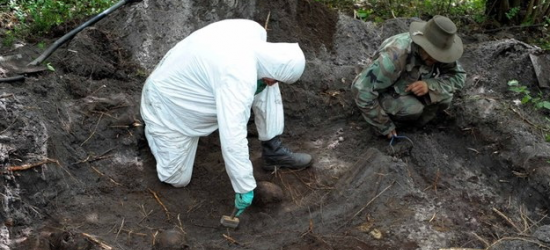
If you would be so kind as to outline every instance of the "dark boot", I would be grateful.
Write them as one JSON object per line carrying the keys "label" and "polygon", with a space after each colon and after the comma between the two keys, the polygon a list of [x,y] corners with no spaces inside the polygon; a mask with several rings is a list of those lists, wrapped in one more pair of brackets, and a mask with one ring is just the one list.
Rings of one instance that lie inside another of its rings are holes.
{"label": "dark boot", "polygon": [[416,121],[414,125],[419,128],[423,127],[439,115],[440,115],[450,106],[446,103],[438,103],[426,106],[425,106],[424,110],[422,114]]}
{"label": "dark boot", "polygon": [[308,167],[311,165],[312,159],[311,155],[303,153],[294,153],[289,149],[283,145],[278,135],[272,139],[268,141],[263,141],[261,142],[263,149],[262,156],[264,160],[264,164],[263,169],[267,171],[273,171],[276,167],[294,169],[300,169]]}

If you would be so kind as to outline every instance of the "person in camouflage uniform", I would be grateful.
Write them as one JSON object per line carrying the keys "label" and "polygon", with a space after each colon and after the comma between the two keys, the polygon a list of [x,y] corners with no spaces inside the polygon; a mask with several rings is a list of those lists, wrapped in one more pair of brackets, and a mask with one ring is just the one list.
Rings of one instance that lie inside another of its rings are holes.
{"label": "person in camouflage uniform", "polygon": [[409,32],[392,36],[384,41],[374,56],[372,63],[361,72],[352,83],[352,92],[356,103],[366,121],[374,127],[379,133],[388,137],[397,136],[396,126],[393,121],[406,122],[411,122],[419,126],[423,126],[435,117],[438,111],[446,109],[450,106],[454,92],[463,88],[466,77],[465,72],[457,61],[462,56],[463,50],[462,41],[456,34],[457,28],[451,20],[443,16],[435,16],[427,22],[412,22],[409,28]]}

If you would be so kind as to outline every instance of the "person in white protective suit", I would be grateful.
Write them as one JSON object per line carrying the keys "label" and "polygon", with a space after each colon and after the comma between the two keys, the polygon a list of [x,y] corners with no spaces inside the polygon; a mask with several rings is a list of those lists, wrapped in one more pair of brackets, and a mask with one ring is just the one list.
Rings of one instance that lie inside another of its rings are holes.
{"label": "person in white protective suit", "polygon": [[255,21],[240,19],[232,19],[216,22],[194,32],[181,41],[166,54],[148,78],[143,88],[141,100],[141,114],[145,124],[145,134],[150,148],[157,162],[157,171],[159,180],[177,187],[184,187],[191,181],[194,161],[200,136],[206,136],[218,129],[221,143],[221,148],[227,172],[236,195],[235,202],[239,214],[252,203],[256,183],[250,158],[247,138],[247,125],[252,109],[255,116],[255,122],[263,149],[262,154],[265,163],[263,168],[268,171],[273,170],[275,166],[296,169],[308,167],[313,159],[310,155],[302,153],[294,153],[282,144],[279,135],[283,133],[284,123],[283,107],[278,82],[295,83],[301,76],[305,67],[305,56],[297,43],[268,43],[265,29]]}

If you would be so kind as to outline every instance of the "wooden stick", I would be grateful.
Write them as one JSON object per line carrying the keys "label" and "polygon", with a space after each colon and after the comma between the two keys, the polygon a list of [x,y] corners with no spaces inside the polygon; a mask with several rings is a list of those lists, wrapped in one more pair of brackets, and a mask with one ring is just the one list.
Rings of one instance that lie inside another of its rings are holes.
{"label": "wooden stick", "polygon": [[520,216],[523,222],[524,229],[523,230],[521,233],[524,233],[528,231],[529,229],[529,223],[530,219],[528,217],[525,213],[524,210],[524,205],[520,206]]}
{"label": "wooden stick", "polygon": [[183,225],[180,218],[180,213],[179,215],[178,213],[177,218],[179,225],[177,226],[183,234],[186,234],[185,230],[183,229]]}
{"label": "wooden stick", "polygon": [[149,216],[153,211],[154,210],[150,210],[147,214],[147,210],[146,212],[145,207],[143,203],[140,207],[141,209],[141,211],[140,211],[143,215],[144,217],[137,223],[139,224]]}
{"label": "wooden stick", "polygon": [[187,213],[191,213],[190,212],[195,210],[196,209],[200,208],[204,202],[204,200],[202,200],[198,203],[193,204],[193,206],[188,209],[187,212]]}
{"label": "wooden stick", "polygon": [[504,214],[497,209],[495,208],[491,209],[504,219],[518,231],[518,233],[521,233],[522,232],[521,228],[520,230],[516,224],[515,226],[515,223],[509,218]]}
{"label": "wooden stick", "polygon": [[430,220],[429,219],[430,224],[436,217],[437,212],[434,212],[434,213]]}
{"label": "wooden stick", "polygon": [[159,231],[157,230],[153,235],[152,242],[152,246],[155,246],[156,240],[157,234],[158,236]]}
{"label": "wooden stick", "polygon": [[164,204],[162,202],[158,196],[153,190],[149,189],[148,189],[153,195],[157,202],[161,205],[165,212],[167,216],[168,220],[170,220],[170,215],[168,210]]}
{"label": "wooden stick", "polygon": [[310,233],[313,233],[313,229],[314,227],[313,222],[310,218],[309,223],[309,225],[308,230],[301,235],[300,238],[302,238],[306,235]]}
{"label": "wooden stick", "polygon": [[11,166],[7,167],[7,170],[10,171],[20,171],[29,169],[35,167],[40,166],[44,164],[51,163],[57,163],[57,165],[60,165],[60,163],[56,160],[48,158],[46,158],[46,159],[36,163],[26,164],[25,164],[18,166]]}
{"label": "wooden stick", "polygon": [[89,239],[100,246],[102,248],[108,250],[112,250],[113,248],[105,243],[100,241],[93,236],[86,233],[81,233],[81,234]]}
{"label": "wooden stick", "polygon": [[487,249],[491,244],[486,240],[480,236],[478,235],[474,232],[473,235],[480,241],[484,244]]}
{"label": "wooden stick", "polygon": [[122,186],[123,185],[117,182],[111,178],[107,176],[101,172],[93,166],[91,166],[92,169],[101,176],[104,177],[108,178],[111,182],[118,186]]}
{"label": "wooden stick", "polygon": [[120,230],[128,233],[128,235],[132,235],[132,234],[140,236],[147,236],[147,234],[134,232],[135,231],[124,229]]}
{"label": "wooden stick", "polygon": [[86,143],[95,133],[100,122],[103,116],[103,113],[101,113],[100,117],[99,117],[97,122],[94,128],[94,129],[90,135],[85,141],[80,144],[81,148],[82,146],[82,145]]}
{"label": "wooden stick", "polygon": [[225,234],[222,234],[224,238],[228,241],[229,241],[229,243],[237,245],[240,245],[236,240],[229,236]]}
{"label": "wooden stick", "polygon": [[268,28],[268,25],[270,17],[270,10],[268,13],[264,27],[264,28],[267,32]]}
{"label": "wooden stick", "polygon": [[89,95],[92,96],[102,89],[108,87],[105,85],[103,85],[101,86],[93,92]]}
{"label": "wooden stick", "polygon": [[106,153],[105,154],[98,156],[96,156],[92,157],[92,155],[88,155],[85,159],[78,161],[76,164],[91,162],[92,162],[105,159],[111,158],[114,156],[112,155],[105,155]]}
{"label": "wooden stick", "polygon": [[125,220],[125,218],[123,218],[119,229],[117,232],[115,239],[115,241],[117,240],[119,235],[123,228]]}
{"label": "wooden stick", "polygon": [[520,112],[515,109],[511,107],[509,107],[512,111],[518,115],[521,119],[530,125],[531,125],[536,128],[546,132],[550,132],[550,129],[539,125],[535,124],[523,116]]}
{"label": "wooden stick", "polygon": [[365,209],[375,200],[386,191],[391,187],[392,187],[395,182],[394,180],[390,185],[389,185],[383,190],[374,197],[364,206],[350,218],[347,222],[348,223]]}
{"label": "wooden stick", "polygon": [[541,219],[535,222],[531,225],[529,226],[528,230],[537,225],[543,220],[548,217],[546,216],[548,215],[544,215]]}
{"label": "wooden stick", "polygon": [[495,245],[502,241],[520,240],[538,245],[539,248],[543,248],[550,249],[550,247],[539,242],[540,241],[534,240],[518,237],[504,237],[494,242],[487,248],[485,249],[490,249]]}

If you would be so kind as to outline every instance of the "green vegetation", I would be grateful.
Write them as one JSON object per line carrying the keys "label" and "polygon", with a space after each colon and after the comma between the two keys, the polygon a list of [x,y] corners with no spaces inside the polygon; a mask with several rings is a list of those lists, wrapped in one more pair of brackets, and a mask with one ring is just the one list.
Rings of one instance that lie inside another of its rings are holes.
{"label": "green vegetation", "polygon": [[[486,27],[502,27],[502,25],[513,25],[534,26],[540,30],[540,37],[533,38],[531,42],[545,49],[550,49],[550,33],[547,28],[550,23],[550,0],[531,0],[525,1],[507,0],[381,0],[314,0],[332,8],[337,9],[354,17],[361,20],[379,22],[396,17],[417,17],[424,18],[438,14],[448,16],[460,25],[469,25],[473,23],[482,26],[490,24]],[[32,39],[42,37],[50,32],[54,28],[62,25],[72,27],[80,23],[84,19],[100,12],[115,4],[115,0],[5,0],[0,2],[0,26],[7,30],[1,35],[2,45],[9,46],[18,38]]]}
{"label": "green vegetation", "polygon": [[331,8],[337,9],[358,19],[365,21],[381,22],[387,19],[398,17],[417,17],[425,20],[434,15],[444,15],[450,17],[460,26],[465,27],[469,30],[489,30],[498,31],[513,27],[532,31],[535,36],[527,42],[538,46],[546,50],[550,50],[550,33],[547,28],[550,23],[550,0],[528,0],[524,1],[512,0],[397,0],[315,0]]}
{"label": "green vegetation", "polygon": [[512,8],[505,13],[505,16],[510,20],[511,20],[515,17],[516,17],[520,10],[520,8],[521,7],[517,6],[513,8]]}
{"label": "green vegetation", "polygon": [[8,0],[7,3],[0,4],[0,16],[3,21],[3,25],[9,29],[4,35],[3,45],[10,45],[16,37],[25,38],[36,36],[39,37],[48,33],[52,28],[65,23],[81,19],[96,14],[113,5],[117,1],[111,0],[88,0],[86,1],[76,0]]}
{"label": "green vegetation", "polygon": [[52,64],[48,62],[46,65],[47,69],[53,72],[55,72],[55,68],[51,65]]}
{"label": "green vegetation", "polygon": [[545,50],[550,50],[550,34],[549,30],[550,22],[550,17],[545,17],[545,20],[542,28],[541,29],[543,35],[542,36],[542,37],[535,39],[534,43],[540,47]]}
{"label": "green vegetation", "polygon": [[419,17],[439,14],[454,17],[468,16],[479,21],[484,21],[484,13],[486,0],[450,0],[446,1],[436,0],[395,0],[391,1],[385,0],[375,0],[371,1],[357,0],[316,0],[332,8],[338,9],[349,13],[353,12],[354,16],[359,19],[367,21],[373,21],[377,22],[394,17]]}
{"label": "green vegetation", "polygon": [[[520,85],[516,79],[508,81],[509,90],[519,94],[521,98],[520,104],[526,104],[530,103],[537,109],[547,113],[550,112],[550,101],[544,98],[542,92],[538,92],[535,96],[530,93],[532,92],[527,89],[527,86]],[[542,130],[546,132],[550,132],[550,126],[546,125],[542,125]],[[550,133],[545,133],[545,140],[550,143]],[[550,123],[550,119],[549,117],[545,117],[546,121]]]}
{"label": "green vegetation", "polygon": [[15,37],[12,31],[7,31],[4,36],[3,40],[2,41],[2,45],[6,46],[10,46],[15,41]]}
{"label": "green vegetation", "polygon": [[451,17],[461,17],[470,18],[478,22],[490,19],[498,24],[515,25],[531,25],[543,23],[545,18],[550,17],[550,0],[529,0],[525,1],[513,0],[405,0],[315,0],[330,7],[345,11],[346,12],[353,11],[358,18],[376,22],[376,18],[387,19],[393,17],[413,17],[432,16],[437,14],[444,15]]}
{"label": "green vegetation", "polygon": [[510,86],[509,90],[523,95],[522,99],[521,100],[521,104],[532,103],[538,109],[545,109],[549,111],[550,111],[550,101],[544,100],[542,96],[542,92],[539,92],[535,97],[531,95],[531,92],[526,88],[528,87],[520,85],[517,80],[511,80],[508,82],[508,86]]}

